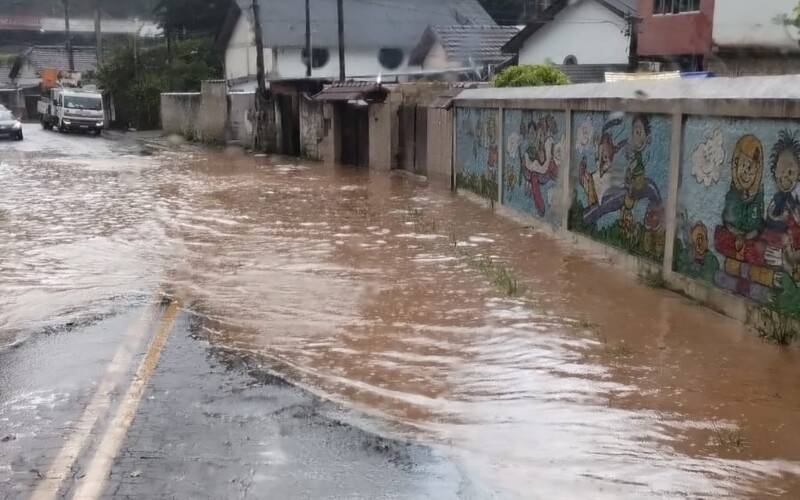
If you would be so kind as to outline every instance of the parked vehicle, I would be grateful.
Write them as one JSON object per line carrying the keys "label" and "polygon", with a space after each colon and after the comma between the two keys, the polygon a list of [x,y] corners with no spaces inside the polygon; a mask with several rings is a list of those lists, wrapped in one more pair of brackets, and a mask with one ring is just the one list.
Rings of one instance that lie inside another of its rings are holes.
{"label": "parked vehicle", "polygon": [[3,107],[0,107],[0,138],[4,137],[7,138],[12,138],[19,141],[23,140],[24,137],[21,123],[12,112]]}
{"label": "parked vehicle", "polygon": [[91,132],[99,135],[104,127],[105,118],[102,94],[98,92],[58,87],[49,90],[39,101],[38,110],[42,127],[47,130],[55,128],[60,132],[75,131]]}

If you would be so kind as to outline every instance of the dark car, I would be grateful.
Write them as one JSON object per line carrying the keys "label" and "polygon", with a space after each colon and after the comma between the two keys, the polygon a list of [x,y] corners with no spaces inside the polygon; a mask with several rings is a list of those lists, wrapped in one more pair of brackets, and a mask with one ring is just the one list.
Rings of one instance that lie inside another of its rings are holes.
{"label": "dark car", "polygon": [[16,118],[12,112],[4,108],[0,108],[0,138],[12,138],[16,140],[23,140],[23,131],[21,122]]}

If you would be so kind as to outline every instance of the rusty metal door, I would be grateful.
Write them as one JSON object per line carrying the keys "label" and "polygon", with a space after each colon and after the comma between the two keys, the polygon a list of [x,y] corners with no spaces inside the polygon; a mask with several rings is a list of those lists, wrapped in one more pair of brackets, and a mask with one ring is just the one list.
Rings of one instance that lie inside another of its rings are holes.
{"label": "rusty metal door", "polygon": [[427,137],[428,131],[427,108],[422,106],[417,106],[415,114],[415,133],[414,135],[415,141],[414,167],[412,171],[420,175],[427,175]]}
{"label": "rusty metal door", "polygon": [[400,168],[411,172],[415,172],[415,160],[416,150],[415,146],[416,138],[416,104],[405,104],[400,107],[399,114],[399,154],[400,152],[399,165]]}

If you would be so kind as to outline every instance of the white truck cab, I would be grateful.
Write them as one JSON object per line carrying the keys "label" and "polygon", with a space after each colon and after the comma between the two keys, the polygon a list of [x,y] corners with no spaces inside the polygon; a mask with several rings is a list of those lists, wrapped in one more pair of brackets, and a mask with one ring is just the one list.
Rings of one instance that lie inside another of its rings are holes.
{"label": "white truck cab", "polygon": [[60,87],[51,89],[41,98],[38,104],[38,110],[42,127],[49,130],[55,128],[61,132],[74,131],[82,131],[100,134],[105,125],[105,117],[102,94],[100,92]]}

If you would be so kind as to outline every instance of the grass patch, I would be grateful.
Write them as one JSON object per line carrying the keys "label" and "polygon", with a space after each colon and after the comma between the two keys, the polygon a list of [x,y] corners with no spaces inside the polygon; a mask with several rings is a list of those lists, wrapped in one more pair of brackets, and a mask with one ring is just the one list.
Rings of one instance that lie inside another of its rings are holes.
{"label": "grass patch", "polygon": [[760,338],[775,344],[785,346],[789,345],[798,338],[797,322],[790,317],[768,307],[761,307],[758,311],[758,320],[756,329]]}
{"label": "grass patch", "polygon": [[733,450],[740,452],[746,447],[747,443],[746,438],[742,430],[738,428],[733,429],[725,428],[716,424],[713,424],[711,430],[711,443],[717,447],[726,450]]}
{"label": "grass patch", "polygon": [[488,257],[477,259],[467,256],[468,262],[477,269],[494,285],[504,294],[509,297],[518,297],[525,293],[524,287],[522,286],[512,270],[503,264]]}
{"label": "grass patch", "polygon": [[658,289],[662,289],[666,287],[666,280],[664,277],[663,273],[659,271],[660,272],[648,272],[644,274],[639,277],[641,283],[651,288]]}

